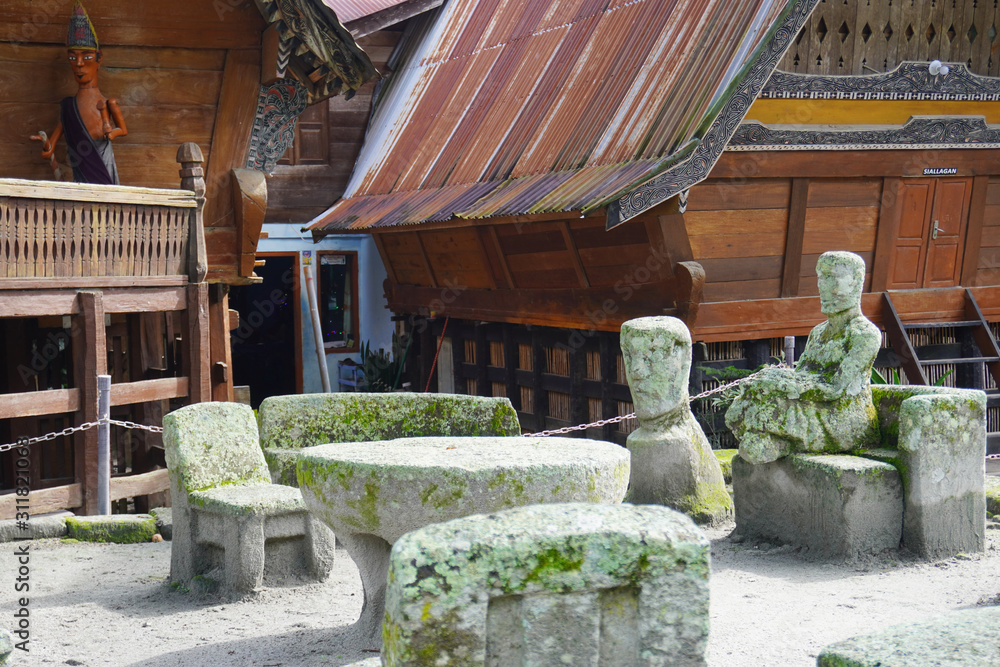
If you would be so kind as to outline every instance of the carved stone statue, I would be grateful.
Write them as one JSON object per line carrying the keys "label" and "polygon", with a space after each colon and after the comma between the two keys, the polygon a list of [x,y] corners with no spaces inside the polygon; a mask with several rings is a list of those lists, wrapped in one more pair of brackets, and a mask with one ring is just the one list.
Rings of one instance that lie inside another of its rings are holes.
{"label": "carved stone statue", "polygon": [[75,97],[68,97],[61,100],[59,124],[48,139],[40,135],[32,135],[31,139],[43,142],[42,157],[48,159],[52,158],[58,140],[65,135],[68,151],[68,161],[72,168],[75,181],[99,184],[118,184],[119,180],[111,142],[116,138],[127,135],[127,129],[117,100],[105,98],[98,88],[97,81],[102,55],[94,29],[82,5],[77,1],[69,27],[67,45],[68,60],[79,88]]}
{"label": "carved stone statue", "polygon": [[640,427],[629,435],[626,445],[631,454],[630,487],[628,501],[635,504],[662,504],[683,512],[700,524],[714,524],[730,518],[734,509],[726,488],[720,465],[706,437],[690,410],[687,387],[691,364],[691,338],[687,327],[677,318],[660,316],[633,319],[622,324],[620,338],[626,373]]}
{"label": "carved stone statue", "polygon": [[860,312],[865,270],[864,259],[850,252],[826,252],[816,262],[821,308],[828,320],[816,326],[810,334],[804,351],[794,370],[786,368],[769,368],[751,382],[744,385],[739,396],[727,411],[726,422],[738,440],[740,457],[753,464],[770,462],[792,452],[836,453],[873,445],[878,441],[877,415],[873,405],[870,384],[872,366],[881,344],[881,332]]}

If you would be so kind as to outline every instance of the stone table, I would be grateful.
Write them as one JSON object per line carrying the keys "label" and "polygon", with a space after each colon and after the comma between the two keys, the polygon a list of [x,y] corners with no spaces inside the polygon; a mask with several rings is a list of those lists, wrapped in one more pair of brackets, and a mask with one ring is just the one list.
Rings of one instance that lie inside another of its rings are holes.
{"label": "stone table", "polygon": [[424,526],[474,514],[486,514],[507,508],[540,503],[588,502],[617,504],[625,497],[630,471],[628,450],[612,443],[575,438],[503,437],[423,437],[371,442],[329,444],[302,449],[297,461],[297,475],[306,505],[314,515],[331,527],[358,566],[364,587],[364,605],[355,629],[368,647],[380,647],[386,580],[391,546],[401,535]]}

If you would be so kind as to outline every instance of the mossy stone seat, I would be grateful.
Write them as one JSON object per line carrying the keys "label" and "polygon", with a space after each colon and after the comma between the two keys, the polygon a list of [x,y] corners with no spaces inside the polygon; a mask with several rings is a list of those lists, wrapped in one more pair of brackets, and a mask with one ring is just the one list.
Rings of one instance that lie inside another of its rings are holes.
{"label": "mossy stone seat", "polygon": [[170,476],[173,507],[173,528],[171,580],[186,583],[200,575],[217,578],[213,571],[222,570],[220,583],[231,593],[244,594],[262,585],[265,574],[277,581],[293,576],[324,580],[332,567],[334,550],[333,535],[326,526],[311,517],[297,488],[272,485],[260,446],[254,414],[248,406],[232,403],[203,403],[182,408],[163,417],[166,460]]}
{"label": "mossy stone seat", "polygon": [[629,665],[704,665],[709,626],[709,580],[710,542],[687,516],[659,505],[603,505],[575,503],[534,505],[433,524],[404,535],[391,550],[384,632],[383,665],[398,666],[470,667],[488,665],[598,665],[605,667]]}
{"label": "mossy stone seat", "polygon": [[494,398],[460,395],[399,392],[387,393],[342,393],[276,396],[264,399],[259,410],[261,444],[273,482],[298,487],[295,468],[298,449],[329,443],[390,440],[398,438],[433,436],[519,436],[520,428],[515,411],[507,398]]}
{"label": "mossy stone seat", "polygon": [[[882,447],[854,451],[854,456],[794,455],[769,463],[754,466],[736,457],[733,468],[737,528],[745,536],[807,546],[827,555],[850,557],[897,545],[870,540],[873,534],[892,535],[884,525],[890,515],[898,516],[902,546],[926,559],[946,558],[962,552],[981,552],[985,546],[985,512],[986,397],[983,391],[920,386],[873,385],[871,393],[878,416]],[[789,489],[799,489],[799,503],[789,497]],[[872,459],[889,465],[873,467]]]}

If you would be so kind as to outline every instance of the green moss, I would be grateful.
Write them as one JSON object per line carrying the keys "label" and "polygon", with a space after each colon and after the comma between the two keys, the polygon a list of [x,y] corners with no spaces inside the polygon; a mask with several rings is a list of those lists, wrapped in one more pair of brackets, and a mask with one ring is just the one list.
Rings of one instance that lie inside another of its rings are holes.
{"label": "green moss", "polygon": [[66,517],[66,523],[68,536],[82,541],[99,542],[107,542],[125,544],[150,542],[156,531],[155,519],[148,515],[119,515],[107,517]]}
{"label": "green moss", "polygon": [[[376,530],[380,524],[380,518],[378,512],[378,500],[380,487],[373,479],[365,483],[365,491],[361,498],[357,500],[349,500],[345,503],[360,516],[365,525],[355,526],[368,530]],[[351,521],[352,525],[358,523],[355,521]]]}
{"label": "green moss", "polygon": [[537,582],[544,584],[551,584],[554,575],[570,572],[577,572],[582,568],[585,558],[583,554],[578,554],[574,548],[567,548],[565,554],[561,549],[551,548],[539,552],[536,557],[536,566],[525,576],[524,583]]}
{"label": "green moss", "polygon": [[738,449],[723,449],[721,450],[713,450],[713,453],[720,465],[725,482],[728,484],[732,483],[732,463],[733,459],[738,453]]}

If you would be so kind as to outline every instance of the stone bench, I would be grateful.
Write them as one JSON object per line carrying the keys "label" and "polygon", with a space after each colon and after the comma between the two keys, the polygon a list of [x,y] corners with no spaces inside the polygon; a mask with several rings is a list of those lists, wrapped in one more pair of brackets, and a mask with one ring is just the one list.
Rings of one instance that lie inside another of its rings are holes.
{"label": "stone bench", "polygon": [[233,403],[201,403],[176,410],[163,418],[163,439],[171,486],[173,531],[170,580],[188,584],[198,576],[215,580],[227,591],[241,596],[262,585],[265,577],[277,584],[295,578],[326,579],[334,561],[334,536],[325,525],[311,517],[297,488],[272,484],[258,440],[257,426],[250,406]]}
{"label": "stone bench", "polygon": [[827,646],[820,654],[817,660],[818,667],[921,667],[931,665],[960,665],[964,667],[994,667],[1000,664],[1000,607],[956,611],[946,615],[918,622],[896,625],[875,633],[859,636]]}
{"label": "stone bench", "polygon": [[486,665],[598,665],[608,667],[643,665],[704,665],[709,623],[709,542],[688,517],[663,506],[554,504],[529,506],[427,526],[401,537],[392,549],[385,613],[383,664],[392,666],[429,665],[464,667]]}
{"label": "stone bench", "polygon": [[770,463],[751,465],[737,456],[733,468],[737,531],[743,536],[805,546],[817,557],[850,558],[901,545],[925,559],[946,558],[960,552],[980,552],[985,546],[985,513],[984,476],[986,412],[985,395],[982,391],[916,386],[872,385],[873,399],[878,414],[882,448],[857,451],[858,456],[795,454]]}
{"label": "stone bench", "polygon": [[621,503],[629,481],[629,451],[613,443],[576,438],[506,437],[428,437],[376,442],[333,444],[301,449],[297,469],[302,495],[313,514],[332,527],[360,570],[365,596],[361,617],[354,629],[367,647],[376,648],[380,645],[386,576],[390,547],[402,535],[423,526],[478,513],[487,513],[529,504],[571,502]]}
{"label": "stone bench", "polygon": [[507,398],[492,398],[460,395],[395,392],[391,393],[346,393],[293,395],[269,397],[262,402],[259,411],[261,445],[274,482],[291,486],[298,486],[295,471],[296,456],[301,448],[331,443],[390,440],[395,438],[433,436],[517,436],[521,433],[516,413]]}

